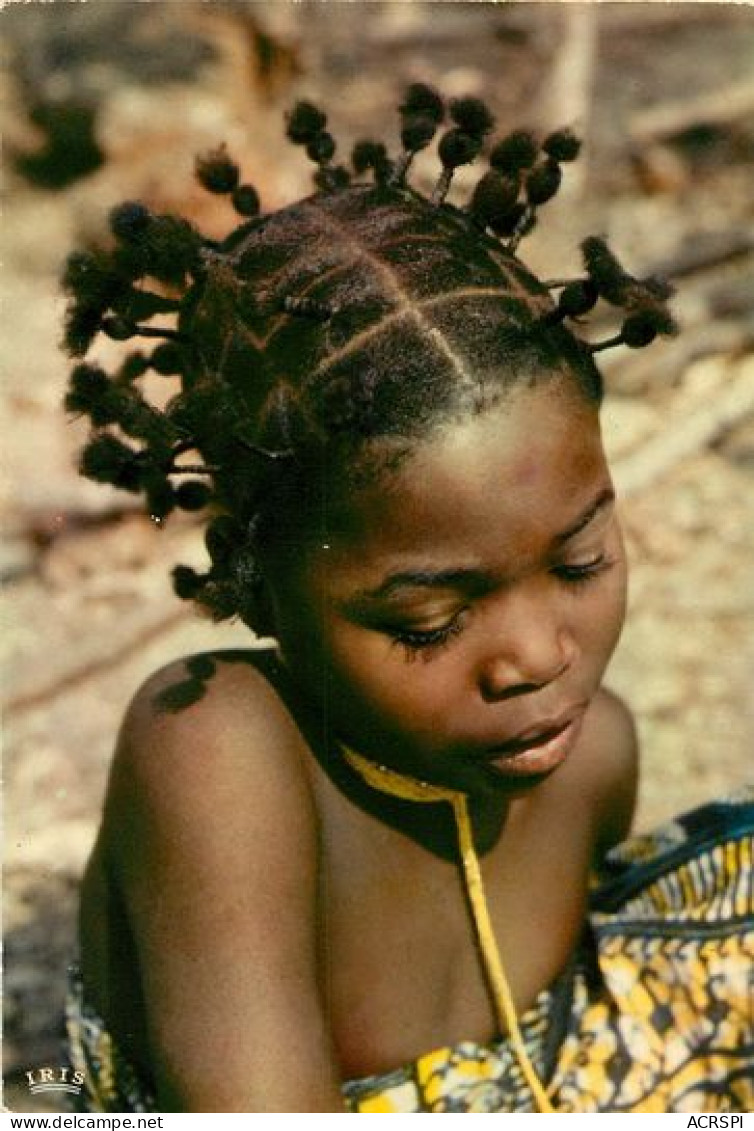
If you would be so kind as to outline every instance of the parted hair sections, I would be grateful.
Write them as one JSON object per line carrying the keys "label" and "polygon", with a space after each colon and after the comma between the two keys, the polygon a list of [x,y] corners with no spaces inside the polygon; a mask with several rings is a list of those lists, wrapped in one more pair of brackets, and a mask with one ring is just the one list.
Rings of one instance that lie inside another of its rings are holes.
{"label": "parted hair sections", "polygon": [[[540,139],[522,130],[490,143],[494,120],[476,97],[445,102],[424,84],[413,84],[399,107],[402,151],[392,158],[383,144],[366,139],[353,146],[350,169],[335,160],[337,147],[322,110],[301,101],[287,118],[287,135],[316,165],[316,194],[267,216],[224,145],[196,160],[196,174],[205,190],[228,197],[241,221],[221,243],[205,238],[183,218],[154,214],[137,201],[120,204],[111,211],[112,248],[71,254],[62,282],[69,296],[64,344],[74,358],[83,359],[99,333],[117,341],[143,339],[144,349],[128,353],[114,374],[81,359],[72,371],[65,407],[89,418],[94,433],[81,454],[81,472],[90,478],[145,496],[149,513],[160,522],[175,508],[206,511],[209,569],[203,574],[181,565],[173,573],[178,595],[199,600],[218,618],[239,616],[254,628],[257,616],[258,561],[260,542],[320,509],[328,474],[347,475],[375,440],[406,446],[455,413],[484,410],[517,381],[567,373],[596,402],[601,396],[601,380],[591,355],[614,344],[640,347],[676,329],[666,304],[671,290],[658,279],[635,279],[623,269],[600,237],[584,240],[582,277],[541,283],[518,259],[515,251],[561,183],[562,165],[578,157],[579,141],[566,129]],[[622,324],[616,335],[595,344],[584,341],[567,327],[568,319],[579,323],[600,299],[619,309]],[[407,181],[411,162],[441,131],[437,148],[441,170],[429,198],[418,193]],[[446,202],[455,170],[485,153],[489,164],[463,208]],[[173,380],[174,394],[161,410],[138,387],[148,372]]]}

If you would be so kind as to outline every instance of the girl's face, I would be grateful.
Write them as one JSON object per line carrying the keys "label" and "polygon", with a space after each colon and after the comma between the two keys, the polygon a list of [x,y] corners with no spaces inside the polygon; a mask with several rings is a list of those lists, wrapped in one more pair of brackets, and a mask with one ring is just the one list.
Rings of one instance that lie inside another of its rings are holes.
{"label": "girl's face", "polygon": [[326,715],[331,734],[374,760],[413,775],[476,793],[521,791],[554,770],[573,749],[586,708],[596,692],[618,638],[624,616],[626,575],[622,542],[595,409],[568,385],[515,390],[499,407],[442,428],[416,447],[401,467],[351,501],[337,533],[307,556],[295,579],[275,588],[279,642],[292,675]]}

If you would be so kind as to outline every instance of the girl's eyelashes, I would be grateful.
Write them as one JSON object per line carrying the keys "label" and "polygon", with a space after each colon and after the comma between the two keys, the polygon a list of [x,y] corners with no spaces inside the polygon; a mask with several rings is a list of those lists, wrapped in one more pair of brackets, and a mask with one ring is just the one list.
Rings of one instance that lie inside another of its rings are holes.
{"label": "girl's eyelashes", "polygon": [[589,560],[572,564],[564,563],[555,567],[553,571],[556,576],[566,584],[572,587],[578,587],[587,583],[613,566],[614,560],[602,552]]}
{"label": "girl's eyelashes", "polygon": [[415,659],[420,653],[425,660],[430,659],[435,652],[447,646],[453,638],[459,634],[463,628],[460,612],[448,623],[439,627],[425,630],[392,627],[385,630],[394,644],[401,645],[405,650],[407,659]]}

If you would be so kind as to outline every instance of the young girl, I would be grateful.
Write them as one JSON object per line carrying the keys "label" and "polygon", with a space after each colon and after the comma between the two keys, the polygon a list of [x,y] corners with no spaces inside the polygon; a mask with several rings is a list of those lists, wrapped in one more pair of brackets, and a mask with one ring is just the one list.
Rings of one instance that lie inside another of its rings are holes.
{"label": "young girl", "polygon": [[[585,241],[583,278],[542,284],[514,254],[579,145],[567,130],[538,141],[519,131],[490,147],[490,166],[464,209],[444,203],[454,169],[480,154],[493,122],[477,99],[456,100],[438,147],[443,170],[430,200],[405,183],[413,154],[428,145],[447,111],[435,91],[415,84],[401,106],[403,153],[392,161],[375,142],[354,149],[356,180],[333,160],[335,145],[319,109],[302,102],[289,118],[288,133],[318,164],[316,195],[261,218],[256,195],[222,148],[197,164],[205,187],[229,195],[246,220],[220,245],[202,239],[186,222],[129,203],[113,210],[114,251],[70,258],[67,344],[81,356],[99,330],[114,338],[163,336],[151,354],[131,354],[114,378],[84,362],[75,368],[66,407],[89,415],[97,432],[82,456],[84,474],[144,494],[157,520],[176,507],[207,510],[208,573],[177,567],[176,588],[222,617],[238,616],[277,648],[195,656],[158,673],[137,694],[122,728],[98,839],[82,887],[80,968],[73,971],[68,1017],[72,1062],[85,1073],[89,1110],[229,1112],[746,1111],[754,1102],[751,1000],[751,803],[719,804],[611,851],[630,829],[636,778],[636,741],[628,710],[600,684],[623,623],[626,571],[614,495],[597,424],[602,382],[592,354],[619,341],[636,348],[673,329],[662,283],[629,277],[598,238]],[[588,344],[564,326],[602,299],[620,311],[621,331],[607,342]],[[150,405],[134,384],[149,369],[181,380],[164,411]],[[156,328],[151,318],[175,311],[178,328]]]}

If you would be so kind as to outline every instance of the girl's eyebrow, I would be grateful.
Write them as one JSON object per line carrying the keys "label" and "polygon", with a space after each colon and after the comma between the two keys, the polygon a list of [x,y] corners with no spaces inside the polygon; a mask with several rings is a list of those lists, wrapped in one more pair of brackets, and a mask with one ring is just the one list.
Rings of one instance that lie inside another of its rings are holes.
{"label": "girl's eyebrow", "polygon": [[441,571],[413,570],[400,571],[387,576],[376,589],[359,591],[355,596],[355,600],[375,601],[392,597],[397,590],[407,588],[445,589],[460,588],[469,588],[472,583],[475,588],[479,588],[481,575],[479,570],[471,568],[455,568]]}
{"label": "girl's eyebrow", "polygon": [[[484,590],[489,584],[489,579],[476,568],[453,568],[436,571],[420,569],[399,571],[388,575],[377,587],[371,590],[361,590],[352,597],[348,604],[364,601],[370,602],[387,599],[400,590],[414,588]],[[583,530],[609,505],[615,501],[615,493],[612,487],[605,487],[569,527],[555,535],[552,540],[552,548],[561,546]]]}
{"label": "girl's eyebrow", "polygon": [[565,530],[556,535],[553,540],[553,546],[560,546],[580,532],[593,521],[602,510],[615,501],[615,490],[610,486],[601,490],[597,497],[575,521]]}

